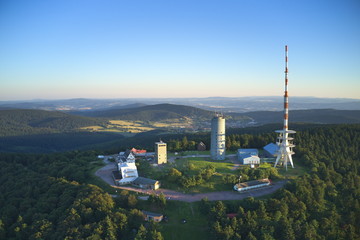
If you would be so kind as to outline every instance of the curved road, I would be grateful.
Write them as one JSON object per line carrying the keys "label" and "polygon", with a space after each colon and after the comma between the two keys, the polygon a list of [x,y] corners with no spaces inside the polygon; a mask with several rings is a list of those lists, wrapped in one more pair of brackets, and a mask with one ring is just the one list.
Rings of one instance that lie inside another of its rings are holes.
{"label": "curved road", "polygon": [[242,193],[234,191],[227,191],[215,192],[203,193],[187,194],[167,189],[149,190],[126,186],[116,186],[113,181],[112,176],[112,171],[116,170],[116,167],[114,163],[110,163],[105,160],[105,162],[108,164],[96,171],[95,175],[99,177],[114,188],[122,189],[136,192],[146,194],[158,194],[163,193],[167,199],[188,202],[192,202],[199,201],[204,198],[208,198],[209,201],[226,200],[239,200],[244,199],[248,197],[258,197],[269,194],[273,193],[284,186],[287,181],[285,180],[279,181],[267,187],[261,188],[256,190],[252,190]]}

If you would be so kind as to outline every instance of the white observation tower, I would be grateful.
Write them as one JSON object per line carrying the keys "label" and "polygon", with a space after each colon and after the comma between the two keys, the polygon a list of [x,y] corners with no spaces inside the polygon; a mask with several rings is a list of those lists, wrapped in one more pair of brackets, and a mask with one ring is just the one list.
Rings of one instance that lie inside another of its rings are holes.
{"label": "white observation tower", "polygon": [[294,153],[292,149],[292,148],[296,146],[293,144],[293,138],[288,136],[291,134],[297,133],[296,132],[292,130],[288,130],[288,113],[289,115],[288,106],[288,48],[286,44],[285,49],[285,83],[284,106],[284,123],[283,130],[278,130],[274,132],[280,133],[277,139],[277,145],[279,148],[277,154],[277,156],[274,167],[278,166],[277,165],[277,164],[285,166],[285,167],[287,171],[287,166],[289,161],[293,169],[294,168],[293,159],[292,161],[292,156]]}
{"label": "white observation tower", "polygon": [[211,121],[211,148],[210,150],[211,154],[211,158],[214,160],[225,160],[225,118],[224,116],[220,114],[216,114],[216,115]]}

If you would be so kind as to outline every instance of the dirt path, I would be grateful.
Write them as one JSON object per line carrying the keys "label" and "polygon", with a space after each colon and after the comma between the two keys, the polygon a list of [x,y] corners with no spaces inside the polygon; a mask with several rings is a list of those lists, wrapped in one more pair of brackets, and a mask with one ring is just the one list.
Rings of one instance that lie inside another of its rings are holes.
{"label": "dirt path", "polygon": [[243,193],[241,193],[234,191],[224,191],[218,192],[200,193],[188,194],[174,191],[167,189],[149,190],[145,189],[141,189],[129,186],[116,186],[112,178],[112,171],[116,170],[116,167],[114,163],[109,163],[97,171],[96,171],[95,175],[99,177],[114,188],[122,189],[135,192],[146,194],[158,194],[163,193],[167,199],[180,201],[189,202],[201,201],[201,199],[206,198],[210,201],[225,200],[239,200],[244,199],[248,197],[258,197],[269,194],[273,193],[284,186],[286,182],[286,180],[279,181],[267,187],[255,190],[251,190]]}

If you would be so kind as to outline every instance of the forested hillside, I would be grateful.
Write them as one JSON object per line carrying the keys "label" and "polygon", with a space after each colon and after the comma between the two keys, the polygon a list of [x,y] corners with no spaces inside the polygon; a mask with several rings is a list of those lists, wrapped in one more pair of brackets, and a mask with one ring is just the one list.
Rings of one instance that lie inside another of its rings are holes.
{"label": "forested hillside", "polygon": [[106,124],[108,121],[98,119],[72,115],[61,112],[53,111],[36,110],[22,109],[24,110],[16,109],[11,110],[0,110],[0,136],[13,136],[35,134],[51,133],[62,132],[66,132],[74,130],[82,127],[95,125],[99,125]]}
{"label": "forested hillside", "polygon": [[[305,175],[289,182],[286,187],[270,198],[263,200],[251,198],[242,201],[220,202],[210,202],[205,199],[199,204],[203,216],[208,216],[208,223],[198,231],[209,231],[209,239],[281,239],[286,240],[301,239],[360,239],[360,157],[360,125],[332,125],[299,129],[296,135],[295,164],[305,165],[309,171]],[[125,194],[115,201],[99,187],[89,184],[96,181],[92,173],[99,165],[95,152],[76,152],[49,154],[0,154],[0,239],[162,239],[161,229],[158,225],[150,224],[145,228],[134,196]],[[232,133],[232,141],[240,141],[240,146],[254,147],[270,135],[266,132],[254,135],[250,134]],[[237,213],[236,217],[228,218],[226,213]]]}
{"label": "forested hillside", "polygon": [[[74,152],[65,154],[47,155],[28,155],[2,154],[0,158],[1,167],[0,172],[0,239],[47,239],[51,240],[66,239],[162,239],[161,234],[157,229],[157,225],[149,225],[146,230],[143,226],[143,217],[140,211],[134,207],[136,203],[133,195],[126,195],[114,201],[111,196],[97,186],[85,183],[93,181],[92,169],[99,166],[94,153],[90,152],[85,153]],[[131,204],[126,204],[128,198],[132,199]]]}
{"label": "forested hillside", "polygon": [[109,146],[115,146],[124,138],[122,135],[111,133],[85,132],[66,132],[64,133],[53,133],[18,136],[0,137],[0,152],[7,152],[30,153],[46,153],[67,151],[74,150],[97,149],[101,149],[105,148]]}
{"label": "forested hillside", "polygon": [[150,105],[146,106],[127,109],[114,109],[101,111],[85,112],[77,112],[77,114],[86,115],[84,116],[104,117],[114,119],[130,120],[153,121],[159,121],[167,119],[177,119],[185,117],[196,118],[206,118],[210,120],[214,115],[213,112],[193,107],[183,105],[165,104],[158,104],[156,105]]}

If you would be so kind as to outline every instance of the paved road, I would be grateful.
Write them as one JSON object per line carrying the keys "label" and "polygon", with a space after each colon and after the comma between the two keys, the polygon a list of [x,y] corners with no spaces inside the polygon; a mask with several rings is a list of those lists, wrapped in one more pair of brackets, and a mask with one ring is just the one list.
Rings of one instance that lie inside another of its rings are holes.
{"label": "paved road", "polygon": [[258,197],[269,194],[273,193],[284,186],[286,182],[286,180],[279,181],[272,185],[260,189],[247,191],[248,192],[240,193],[235,191],[231,191],[211,192],[207,193],[187,194],[167,189],[149,190],[141,189],[129,186],[116,186],[112,178],[112,171],[116,170],[115,164],[107,161],[107,165],[100,169],[96,171],[95,175],[99,177],[114,188],[122,189],[145,194],[157,194],[164,193],[165,197],[173,200],[188,202],[192,202],[199,201],[204,198],[209,198],[207,199],[211,201],[224,200],[239,200],[244,199],[248,197]]}
{"label": "paved road", "polygon": [[187,194],[167,189],[149,190],[145,190],[132,187],[118,186],[112,186],[115,188],[123,189],[125,190],[137,192],[145,194],[157,194],[164,193],[165,197],[171,200],[175,200],[187,202],[194,202],[199,201],[204,198],[208,198],[209,201],[226,200],[239,200],[244,199],[248,197],[258,197],[266,195],[273,193],[279,189],[283,187],[286,182],[287,181],[283,180],[275,183],[275,184],[260,189],[247,191],[248,192],[240,193],[235,191],[231,191],[211,192],[207,193]]}
{"label": "paved road", "polygon": [[[168,158],[168,162],[174,163],[176,159],[185,158],[191,158],[195,157],[202,158],[209,158],[212,156],[210,155],[200,155],[194,154],[196,155],[190,155],[182,156],[180,155],[176,156],[172,156]],[[237,155],[235,154],[229,154],[225,156],[231,160],[236,159]]]}

